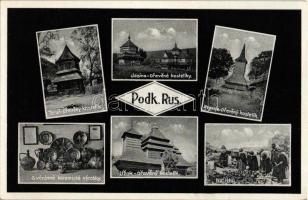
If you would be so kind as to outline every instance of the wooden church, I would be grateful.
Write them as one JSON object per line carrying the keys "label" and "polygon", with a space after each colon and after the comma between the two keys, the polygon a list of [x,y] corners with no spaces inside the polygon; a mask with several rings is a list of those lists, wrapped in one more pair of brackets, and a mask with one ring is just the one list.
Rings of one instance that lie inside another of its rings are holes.
{"label": "wooden church", "polygon": [[192,56],[190,55],[188,50],[183,50],[179,48],[178,47],[177,43],[175,43],[173,48],[170,50],[165,52],[162,58],[161,59],[161,63],[169,66],[169,68],[185,69],[189,70],[191,68],[192,62]]}
{"label": "wooden church", "polygon": [[245,54],[246,49],[244,44],[240,55],[236,60],[235,58],[235,63],[233,68],[233,72],[231,76],[226,80],[225,79],[225,84],[222,86],[229,89],[232,89],[242,91],[246,91],[250,88],[247,86],[249,86],[247,81],[245,77],[246,68],[247,64],[247,60]]}
{"label": "wooden church", "polygon": [[117,59],[117,63],[120,65],[131,65],[129,66],[136,65],[140,65],[143,59],[139,52],[139,47],[132,42],[129,34],[128,39],[120,48],[120,53]]}
{"label": "wooden church", "polygon": [[167,149],[174,153],[178,157],[178,161],[176,164],[176,170],[179,174],[186,175],[187,173],[187,169],[192,166],[192,165],[185,160],[182,156],[182,154],[179,149],[170,143],[170,140],[163,135],[157,126],[153,126],[149,134],[145,135],[142,135],[132,128],[124,132],[121,137],[123,146],[122,151],[122,155],[116,160],[114,164],[118,170],[122,171],[123,170],[131,171],[133,172],[155,170],[161,171],[164,167],[162,158],[163,154]]}
{"label": "wooden church", "polygon": [[80,60],[77,56],[73,54],[67,45],[66,45],[62,53],[59,58],[55,62],[58,67],[56,74],[56,76],[52,81],[53,83],[57,85],[57,89],[58,93],[70,94],[73,93],[84,93],[85,91],[85,87],[84,85],[82,73],[81,73],[79,64]]}

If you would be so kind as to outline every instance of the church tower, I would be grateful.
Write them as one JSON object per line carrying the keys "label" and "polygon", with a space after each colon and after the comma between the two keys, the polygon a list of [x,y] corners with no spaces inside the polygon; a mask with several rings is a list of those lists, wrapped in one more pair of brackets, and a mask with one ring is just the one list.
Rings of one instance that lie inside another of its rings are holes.
{"label": "church tower", "polygon": [[226,80],[225,79],[225,84],[223,87],[230,89],[233,89],[242,91],[246,91],[248,88],[247,79],[246,81],[245,75],[247,62],[246,55],[246,48],[245,44],[244,44],[241,52],[239,57],[235,59],[235,63],[233,67],[233,72],[231,76]]}

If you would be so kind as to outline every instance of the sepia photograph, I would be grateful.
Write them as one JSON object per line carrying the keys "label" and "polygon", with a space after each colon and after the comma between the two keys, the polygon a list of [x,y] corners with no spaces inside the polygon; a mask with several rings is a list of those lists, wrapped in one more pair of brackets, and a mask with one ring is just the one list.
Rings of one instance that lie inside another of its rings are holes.
{"label": "sepia photograph", "polygon": [[170,81],[174,80],[193,81],[197,81],[197,70],[198,66],[197,61],[197,33],[198,23],[197,19],[180,19],[130,18],[112,18],[112,25],[112,80],[116,81],[127,80],[143,81],[150,80],[159,80]]}
{"label": "sepia photograph", "polygon": [[218,185],[223,186],[291,186],[291,124],[205,124],[205,152],[204,150],[205,182],[206,186]]}
{"label": "sepia photograph", "polygon": [[[104,145],[105,139],[105,124],[91,123],[30,123],[19,123],[18,144],[18,183],[21,184],[105,184],[105,165],[104,161],[105,155]],[[38,130],[38,141],[34,144],[25,143],[23,136],[30,128]],[[101,137],[94,140],[89,138],[89,130],[94,127],[95,127],[101,131]]]}
{"label": "sepia photograph", "polygon": [[42,87],[44,96],[45,114],[47,119],[76,115],[103,112],[107,111],[106,95],[103,71],[103,65],[102,61],[98,29],[97,25],[84,26],[60,29],[53,30],[41,31],[36,33],[41,73]]}
{"label": "sepia photograph", "polygon": [[137,116],[111,116],[111,178],[194,178],[198,178],[198,137],[197,133],[198,127],[198,117],[175,117],[167,116],[159,117]]}
{"label": "sepia photograph", "polygon": [[206,81],[202,106],[201,111],[209,113],[257,121],[262,121],[264,107],[271,68],[272,61],[276,36],[267,34],[254,32],[226,27],[216,26],[215,30]]}

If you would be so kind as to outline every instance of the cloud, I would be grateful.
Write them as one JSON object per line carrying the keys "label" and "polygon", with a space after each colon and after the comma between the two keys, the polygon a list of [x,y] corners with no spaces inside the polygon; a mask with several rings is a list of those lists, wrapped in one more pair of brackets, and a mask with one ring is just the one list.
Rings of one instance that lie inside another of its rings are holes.
{"label": "cloud", "polygon": [[117,129],[126,129],[128,125],[128,123],[126,122],[120,121],[122,122],[117,123],[114,127]]}
{"label": "cloud", "polygon": [[260,53],[260,49],[261,45],[256,39],[256,38],[251,36],[240,39],[238,38],[230,38],[230,36],[226,33],[222,33],[216,38],[218,39],[216,48],[225,48],[229,50],[233,58],[236,59],[240,54],[242,50],[244,44],[245,42],[246,48],[246,58],[248,61],[249,62]]}
{"label": "cloud", "polygon": [[147,29],[143,31],[138,33],[136,39],[139,40],[169,40],[173,39],[176,33],[175,29],[173,28],[169,28],[166,30],[162,29],[162,30],[155,28],[147,28]]}
{"label": "cloud", "polygon": [[170,126],[169,124],[170,129],[173,129],[171,130],[178,134],[184,134],[185,132],[185,126],[182,124],[172,124]]}
{"label": "cloud", "polygon": [[[167,33],[173,36],[177,35],[176,34],[176,32],[174,28],[171,27],[167,29]],[[186,33],[187,33],[187,32],[186,31]]]}
{"label": "cloud", "polygon": [[127,122],[116,120],[114,122],[113,120],[112,135],[113,139],[115,139],[120,138],[120,137],[124,131],[128,130],[130,128],[130,124]]}
{"label": "cloud", "polygon": [[244,132],[247,137],[252,137],[254,134],[253,130],[250,128],[244,128]]}
{"label": "cloud", "polygon": [[119,38],[127,38],[129,34],[129,33],[123,30],[118,33]]}
{"label": "cloud", "polygon": [[223,136],[227,136],[227,137],[233,132],[229,129],[223,129],[221,132],[222,137]]}
{"label": "cloud", "polygon": [[134,126],[134,127],[140,134],[145,135],[149,133],[151,129],[151,127],[149,123],[145,121],[139,121],[135,123]]}

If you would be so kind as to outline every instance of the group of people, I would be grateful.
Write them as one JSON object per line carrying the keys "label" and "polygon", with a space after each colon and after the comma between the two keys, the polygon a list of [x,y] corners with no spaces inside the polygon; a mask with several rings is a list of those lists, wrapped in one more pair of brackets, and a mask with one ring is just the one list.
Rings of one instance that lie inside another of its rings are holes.
{"label": "group of people", "polygon": [[[267,151],[262,149],[257,153],[250,151],[246,152],[240,147],[238,155],[233,158],[236,159],[236,166],[239,171],[249,170],[254,171],[259,171],[265,174],[272,172],[272,177],[277,179],[277,183],[283,183],[283,181],[286,177],[286,171],[288,167],[288,157],[282,149],[279,149],[273,142],[271,151]],[[219,159],[219,165],[222,167],[227,167],[230,163],[232,158],[231,157],[230,152],[227,151],[224,145],[221,148],[221,153]]]}

